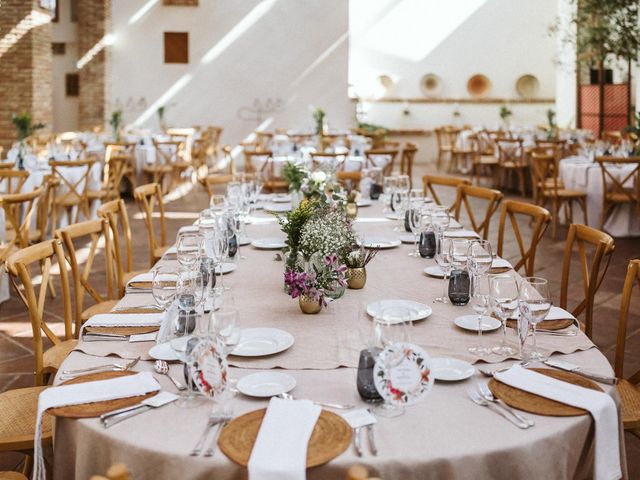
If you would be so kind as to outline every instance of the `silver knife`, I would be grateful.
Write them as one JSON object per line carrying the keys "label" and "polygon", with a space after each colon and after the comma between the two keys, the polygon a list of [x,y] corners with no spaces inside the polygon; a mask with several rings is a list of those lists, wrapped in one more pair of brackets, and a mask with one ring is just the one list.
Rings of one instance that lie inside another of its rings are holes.
{"label": "silver knife", "polygon": [[551,359],[551,358],[544,361],[546,365],[577,374],[597,381],[603,383],[613,385],[617,384],[618,379],[614,377],[606,376],[584,370],[577,365],[571,363],[556,359]]}
{"label": "silver knife", "polygon": [[363,427],[359,427],[354,429],[354,439],[353,437],[354,446],[356,453],[358,457],[362,457],[363,453],[362,451],[360,434]]}
{"label": "silver knife", "polygon": [[[373,423],[366,425],[369,447],[370,451],[372,455],[376,456],[378,455],[378,451],[377,447],[375,443],[374,429],[374,425]],[[373,414],[371,411],[371,409],[367,409],[372,416]]]}

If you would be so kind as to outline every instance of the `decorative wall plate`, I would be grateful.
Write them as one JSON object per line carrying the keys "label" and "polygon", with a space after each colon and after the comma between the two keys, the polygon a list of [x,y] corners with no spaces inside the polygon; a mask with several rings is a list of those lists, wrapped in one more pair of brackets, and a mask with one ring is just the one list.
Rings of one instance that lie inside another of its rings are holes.
{"label": "decorative wall plate", "polygon": [[435,74],[431,73],[423,76],[420,81],[420,87],[422,92],[425,96],[430,97],[436,96],[440,93],[442,85],[440,78]]}
{"label": "decorative wall plate", "polygon": [[535,97],[539,90],[539,82],[537,78],[533,75],[529,74],[525,74],[518,78],[516,82],[516,90],[519,96],[523,98],[531,98]]}
{"label": "decorative wall plate", "polygon": [[467,90],[470,96],[474,98],[483,98],[487,96],[491,88],[491,82],[488,77],[482,74],[476,74],[469,78],[467,85]]}

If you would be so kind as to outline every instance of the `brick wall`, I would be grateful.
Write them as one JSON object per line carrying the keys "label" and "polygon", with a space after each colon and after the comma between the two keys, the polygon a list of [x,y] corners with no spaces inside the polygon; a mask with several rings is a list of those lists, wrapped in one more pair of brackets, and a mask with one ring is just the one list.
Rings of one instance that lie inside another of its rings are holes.
{"label": "brick wall", "polygon": [[52,74],[51,31],[50,16],[37,6],[37,0],[0,0],[0,73],[0,136],[0,146],[8,148],[17,136],[11,121],[12,113],[30,113],[34,121],[46,123],[49,131],[52,123]]}
{"label": "brick wall", "polygon": [[108,55],[108,49],[100,45],[110,30],[111,22],[111,0],[83,0],[77,2],[78,26],[78,57],[82,63],[79,73],[79,130],[86,130],[98,126],[104,126],[106,118],[110,114],[106,110],[108,87],[107,81]]}

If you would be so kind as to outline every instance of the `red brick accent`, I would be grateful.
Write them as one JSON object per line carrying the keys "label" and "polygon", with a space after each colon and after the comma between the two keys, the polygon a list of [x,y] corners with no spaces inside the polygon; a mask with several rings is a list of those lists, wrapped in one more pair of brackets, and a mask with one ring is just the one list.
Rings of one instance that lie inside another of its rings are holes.
{"label": "red brick accent", "polygon": [[197,7],[198,5],[198,0],[163,0],[163,5],[168,6],[193,6]]}
{"label": "red brick accent", "polygon": [[[82,0],[77,2],[78,26],[78,60],[84,62],[79,71],[79,129],[86,130],[104,126],[108,113],[106,109],[108,89],[107,89],[108,46],[96,47],[110,31],[111,25],[111,0]],[[95,55],[87,55],[92,49],[96,49]]]}
{"label": "red brick accent", "polygon": [[50,132],[52,121],[52,63],[50,14],[39,8],[37,0],[0,0],[0,73],[0,136],[0,146],[9,147],[17,136],[11,121],[12,113],[31,113],[34,123],[44,122]]}

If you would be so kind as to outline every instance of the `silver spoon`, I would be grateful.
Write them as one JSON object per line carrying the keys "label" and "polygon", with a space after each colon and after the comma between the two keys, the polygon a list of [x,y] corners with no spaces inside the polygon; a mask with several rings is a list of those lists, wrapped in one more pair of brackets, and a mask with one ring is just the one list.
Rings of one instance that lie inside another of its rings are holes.
{"label": "silver spoon", "polygon": [[169,372],[169,367],[166,361],[160,360],[156,360],[154,366],[154,370],[158,373],[167,376],[178,390],[181,391],[188,389],[172,377]]}

